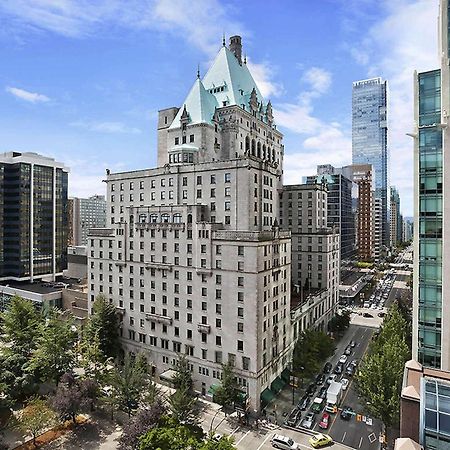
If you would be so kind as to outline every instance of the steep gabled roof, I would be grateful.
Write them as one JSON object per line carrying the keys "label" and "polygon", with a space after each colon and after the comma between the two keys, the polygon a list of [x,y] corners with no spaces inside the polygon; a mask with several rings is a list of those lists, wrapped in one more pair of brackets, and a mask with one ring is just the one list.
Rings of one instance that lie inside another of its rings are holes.
{"label": "steep gabled roof", "polygon": [[206,91],[201,80],[197,78],[186,99],[182,108],[178,112],[174,120],[170,126],[169,129],[180,127],[180,120],[185,108],[189,117],[188,124],[199,123],[210,123],[215,112],[215,108],[219,106],[214,96]]}
{"label": "steep gabled roof", "polygon": [[[219,52],[210,68],[203,79],[203,84],[205,88],[215,96],[219,105],[222,106],[224,101],[228,101],[228,105],[240,105],[245,104],[247,108],[251,92],[255,88],[259,102],[265,102],[246,64],[240,65],[234,54],[227,47],[223,46]],[[226,88],[222,91],[214,92],[214,88],[222,87]]]}

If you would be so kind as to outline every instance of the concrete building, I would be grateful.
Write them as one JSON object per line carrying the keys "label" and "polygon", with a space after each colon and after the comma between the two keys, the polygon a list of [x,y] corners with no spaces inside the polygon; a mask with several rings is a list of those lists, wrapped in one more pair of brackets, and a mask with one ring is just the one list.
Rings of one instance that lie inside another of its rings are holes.
{"label": "concrete building", "polygon": [[355,252],[355,220],[352,205],[352,181],[340,173],[339,174],[332,165],[322,165],[317,167],[317,175],[313,176],[307,176],[304,181],[308,184],[318,184],[326,182],[328,190],[327,203],[327,226],[331,228],[338,228],[340,235],[340,249],[341,259],[346,259],[352,257]]}
{"label": "concrete building", "polygon": [[413,223],[407,219],[405,218],[404,217],[402,224],[402,241],[404,242],[408,242],[412,239],[413,235]]}
{"label": "concrete building", "polygon": [[389,182],[387,134],[388,130],[387,121],[387,82],[377,78],[353,82],[352,97],[352,164],[372,164],[375,176],[375,197],[380,199],[381,214],[380,218],[382,229],[381,242],[387,249],[390,245],[389,218],[388,211],[388,190]]}
{"label": "concrete building", "polygon": [[362,260],[369,260],[373,258],[375,253],[374,242],[374,204],[375,184],[373,168],[371,164],[352,164],[341,168],[337,170],[353,182],[355,188],[352,193],[354,208],[356,236],[355,243],[358,258]]}
{"label": "concrete building", "polygon": [[68,259],[67,269],[63,273],[64,277],[68,278],[85,280],[87,277],[87,253],[86,246],[78,246],[76,247],[68,247],[67,254],[67,261]]}
{"label": "concrete building", "polygon": [[88,198],[78,198],[74,197],[69,199],[69,236],[68,240],[69,246],[85,246],[87,242],[88,229],[93,228],[102,228],[106,227],[106,201],[104,195],[95,195]]}
{"label": "concrete building", "polygon": [[303,330],[314,327],[326,331],[328,322],[335,313],[338,302],[339,274],[340,260],[339,242],[340,238],[338,227],[330,228],[327,224],[327,218],[328,204],[327,199],[328,191],[327,184],[285,185],[280,196],[280,209],[279,222],[282,229],[291,232],[292,243],[291,279],[292,283],[291,304],[294,326],[294,338]]}
{"label": "concrete building", "polygon": [[290,317],[290,234],[279,230],[277,223],[279,192],[282,188],[283,136],[276,128],[270,102],[263,98],[242,56],[241,38],[233,36],[228,49],[224,44],[203,79],[198,76],[182,107],[160,110],[158,124],[158,168],[120,173],[107,173],[107,228],[89,230],[88,253],[89,305],[101,292],[123,312],[122,343],[127,351],[144,353],[152,365],[155,375],[161,379],[170,379],[178,354],[186,354],[193,370],[194,388],[203,396],[213,395],[221,377],[221,363],[229,361],[234,365],[238,381],[249,398],[251,410],[258,411],[270,395],[270,387],[277,384],[290,363],[292,332]]}
{"label": "concrete building", "polygon": [[402,242],[402,220],[400,210],[400,197],[398,191],[395,186],[391,186],[390,191],[390,226],[391,246],[395,246],[394,247]]}
{"label": "concrete building", "polygon": [[44,278],[54,279],[67,267],[67,206],[68,168],[51,158],[33,153],[8,152],[0,155],[0,280],[32,281]]}

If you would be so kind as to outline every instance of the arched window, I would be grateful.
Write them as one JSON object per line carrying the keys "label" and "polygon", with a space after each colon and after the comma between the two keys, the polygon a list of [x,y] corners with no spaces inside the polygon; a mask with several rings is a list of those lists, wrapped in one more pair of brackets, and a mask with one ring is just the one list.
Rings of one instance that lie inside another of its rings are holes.
{"label": "arched window", "polygon": [[250,140],[248,136],[247,136],[245,140],[245,151],[248,152],[250,151]]}
{"label": "arched window", "polygon": [[259,141],[257,144],[257,157],[260,158],[261,158],[261,145]]}
{"label": "arched window", "polygon": [[147,219],[147,215],[145,214],[140,214],[139,217],[139,223],[145,223]]}
{"label": "arched window", "polygon": [[173,222],[176,223],[182,223],[182,217],[181,213],[175,213],[173,216]]}
{"label": "arched window", "polygon": [[263,159],[266,159],[266,146],[264,143],[262,147],[263,151]]}
{"label": "arched window", "polygon": [[256,152],[255,145],[255,141],[256,140],[252,139],[251,144],[251,152],[252,156],[255,156]]}
{"label": "arched window", "polygon": [[150,217],[150,223],[157,223],[158,221],[158,215],[156,214],[151,214]]}
{"label": "arched window", "polygon": [[188,214],[187,219],[187,223],[190,223],[188,224],[192,223],[192,214]]}
{"label": "arched window", "polygon": [[170,215],[167,213],[163,213],[161,216],[161,221],[162,223],[166,223],[170,222]]}

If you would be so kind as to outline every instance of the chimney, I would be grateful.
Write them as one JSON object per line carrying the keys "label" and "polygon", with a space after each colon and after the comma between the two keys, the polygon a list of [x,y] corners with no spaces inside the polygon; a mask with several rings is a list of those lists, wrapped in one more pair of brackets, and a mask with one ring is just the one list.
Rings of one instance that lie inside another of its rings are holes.
{"label": "chimney", "polygon": [[237,36],[234,36],[230,37],[230,41],[229,50],[234,53],[234,54],[238,61],[241,66],[242,64],[242,47],[241,36],[235,35]]}

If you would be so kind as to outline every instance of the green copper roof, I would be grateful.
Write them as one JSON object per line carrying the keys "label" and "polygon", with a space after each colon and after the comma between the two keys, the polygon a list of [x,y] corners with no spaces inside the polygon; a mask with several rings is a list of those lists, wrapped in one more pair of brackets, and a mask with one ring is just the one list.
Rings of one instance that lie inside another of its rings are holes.
{"label": "green copper roof", "polygon": [[218,105],[215,97],[205,90],[201,80],[197,78],[183,105],[178,112],[174,120],[170,126],[169,129],[180,127],[180,120],[185,107],[189,117],[188,124],[199,123],[211,123],[215,110]]}
{"label": "green copper roof", "polygon": [[265,110],[266,104],[246,64],[240,65],[234,54],[224,45],[219,52],[203,80],[197,78],[186,99],[169,128],[171,129],[180,127],[180,120],[183,114],[185,107],[189,118],[188,124],[201,123],[212,123],[212,119],[216,108],[231,105],[245,106],[248,111],[250,97],[252,90],[255,89],[258,102],[263,103],[263,109]]}

